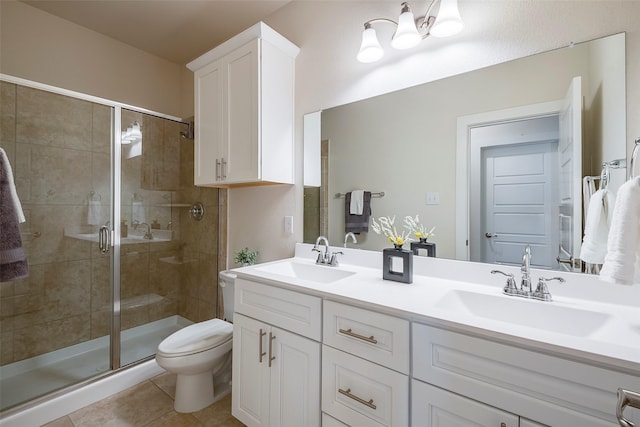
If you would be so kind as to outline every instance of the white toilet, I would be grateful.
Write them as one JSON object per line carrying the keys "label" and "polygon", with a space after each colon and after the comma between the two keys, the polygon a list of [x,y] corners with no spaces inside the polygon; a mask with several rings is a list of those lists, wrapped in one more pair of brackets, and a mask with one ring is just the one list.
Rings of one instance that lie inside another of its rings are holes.
{"label": "white toilet", "polygon": [[[156,355],[156,360],[159,366],[170,372],[177,374],[176,389],[174,407],[177,412],[185,413],[197,411],[213,403],[222,392],[228,393],[231,376],[232,325],[233,311],[233,298],[235,274],[223,270],[220,274],[220,284],[223,293],[224,317],[227,321],[216,319],[209,320],[190,325],[177,331],[165,339],[159,344]],[[224,390],[217,390],[214,396],[214,384]]]}

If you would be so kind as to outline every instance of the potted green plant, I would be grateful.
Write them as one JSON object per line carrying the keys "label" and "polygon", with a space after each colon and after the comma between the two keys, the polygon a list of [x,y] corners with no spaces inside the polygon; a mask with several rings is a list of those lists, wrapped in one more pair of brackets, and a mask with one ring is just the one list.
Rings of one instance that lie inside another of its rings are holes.
{"label": "potted green plant", "polygon": [[256,264],[257,260],[258,252],[250,249],[246,247],[236,252],[235,251],[234,261],[238,264],[245,266]]}

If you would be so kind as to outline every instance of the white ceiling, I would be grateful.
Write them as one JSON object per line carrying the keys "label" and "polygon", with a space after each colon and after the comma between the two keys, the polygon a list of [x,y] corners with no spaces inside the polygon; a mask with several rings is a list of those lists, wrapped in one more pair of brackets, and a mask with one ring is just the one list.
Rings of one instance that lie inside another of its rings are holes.
{"label": "white ceiling", "polygon": [[194,59],[245,29],[267,17],[292,0],[20,0],[37,8],[175,63],[184,64]]}

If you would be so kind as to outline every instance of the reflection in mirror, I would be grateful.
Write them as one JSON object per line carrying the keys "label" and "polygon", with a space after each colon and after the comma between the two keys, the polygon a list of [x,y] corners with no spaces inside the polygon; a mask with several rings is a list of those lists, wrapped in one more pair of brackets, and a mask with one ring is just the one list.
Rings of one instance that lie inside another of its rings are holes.
{"label": "reflection in mirror", "polygon": [[[331,244],[339,244],[344,238],[345,200],[334,195],[359,189],[385,193],[385,197],[371,201],[372,218],[395,215],[400,226],[404,217],[418,215],[427,228],[436,227],[435,235],[428,241],[436,243],[438,257],[510,264],[509,258],[486,260],[469,254],[469,248],[495,230],[470,230],[469,225],[473,219],[486,217],[481,208],[469,204],[470,184],[483,182],[479,175],[470,175],[471,163],[468,135],[471,128],[481,128],[492,122],[492,113],[553,105],[556,110],[536,116],[558,118],[563,100],[574,77],[581,77],[582,105],[582,141],[578,143],[582,159],[572,158],[576,171],[555,170],[557,181],[568,186],[571,193],[580,193],[582,176],[599,175],[602,162],[626,157],[625,90],[625,34],[611,36],[532,56],[322,111],[321,118],[321,139],[326,140],[328,163],[321,173],[326,180],[326,188],[305,187],[305,223],[311,224],[310,218],[320,218],[321,209],[327,210],[327,224],[323,227],[320,220],[305,229],[304,242],[313,242],[319,233],[328,235]],[[534,247],[532,266],[565,269],[555,261],[563,234],[556,228],[548,232],[552,234],[546,256],[537,255]],[[372,233],[361,233],[356,247],[380,251],[389,245],[382,236]],[[558,187],[553,206],[535,208],[549,213],[542,221],[559,222],[561,191]],[[572,200],[577,217],[573,219],[577,233],[581,234],[582,199]],[[625,169],[611,171],[610,190],[624,182]],[[563,135],[557,134],[547,138],[555,151]],[[505,250],[522,255],[521,242]],[[563,157],[557,153],[550,161],[557,165]],[[579,247],[573,247],[570,256],[579,257]],[[456,151],[461,139],[465,141],[461,152]],[[515,195],[527,195],[522,186]],[[554,260],[546,265],[540,261],[544,258]],[[514,120],[504,119],[495,121],[507,123]],[[461,132],[461,123],[469,125]]]}

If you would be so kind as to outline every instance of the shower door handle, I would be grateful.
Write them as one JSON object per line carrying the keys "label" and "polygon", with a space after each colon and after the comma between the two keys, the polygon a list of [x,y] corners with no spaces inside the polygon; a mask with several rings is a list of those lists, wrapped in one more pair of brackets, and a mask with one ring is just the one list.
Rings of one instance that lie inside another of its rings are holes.
{"label": "shower door handle", "polygon": [[101,226],[99,230],[98,237],[99,248],[101,253],[105,254],[109,252],[111,244],[111,234],[109,228],[106,226]]}

